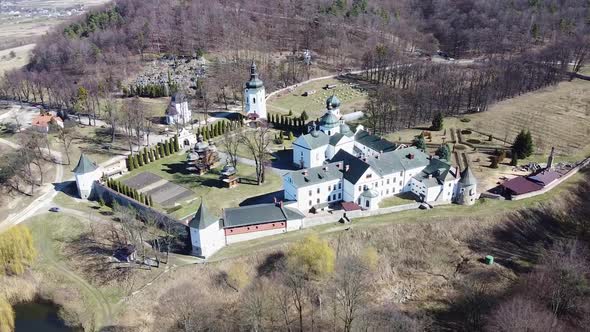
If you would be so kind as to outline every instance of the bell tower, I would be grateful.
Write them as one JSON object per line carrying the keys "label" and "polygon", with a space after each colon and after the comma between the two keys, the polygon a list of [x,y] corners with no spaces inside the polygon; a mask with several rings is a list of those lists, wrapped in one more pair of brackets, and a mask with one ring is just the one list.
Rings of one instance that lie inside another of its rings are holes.
{"label": "bell tower", "polygon": [[244,108],[247,116],[253,116],[259,118],[266,119],[267,117],[265,97],[265,89],[262,81],[259,79],[256,65],[253,61],[250,70],[250,80],[245,84],[244,97]]}

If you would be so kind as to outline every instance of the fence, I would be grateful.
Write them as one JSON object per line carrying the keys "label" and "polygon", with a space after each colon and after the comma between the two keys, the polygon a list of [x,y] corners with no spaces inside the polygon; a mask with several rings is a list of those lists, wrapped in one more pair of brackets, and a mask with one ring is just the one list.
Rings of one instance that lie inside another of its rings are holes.
{"label": "fence", "polygon": [[[361,218],[374,216],[409,210],[418,209],[421,203],[415,203],[394,206],[385,208],[381,208],[373,210],[358,210],[354,211],[346,212],[346,215],[349,219],[354,218]],[[345,212],[341,210],[335,211],[331,214],[311,217],[306,217],[303,221],[303,228],[313,227],[330,223],[338,222],[343,217]],[[439,205],[448,204],[448,202],[445,202],[441,204],[431,204],[434,205]]]}
{"label": "fence", "polygon": [[144,219],[153,218],[164,223],[172,229],[172,232],[175,236],[175,240],[172,246],[171,250],[180,253],[191,253],[191,244],[189,227],[183,224],[179,221],[165,214],[111,189],[99,182],[95,182],[91,196],[91,198],[98,200],[102,198],[104,202],[110,205],[114,202],[122,206],[130,207],[137,211],[139,216]]}

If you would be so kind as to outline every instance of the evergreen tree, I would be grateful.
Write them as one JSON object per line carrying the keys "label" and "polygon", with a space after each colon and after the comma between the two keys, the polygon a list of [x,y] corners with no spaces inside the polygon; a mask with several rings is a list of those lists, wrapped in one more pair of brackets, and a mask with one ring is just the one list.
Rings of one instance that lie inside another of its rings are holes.
{"label": "evergreen tree", "polygon": [[532,154],[534,149],[532,139],[532,137],[529,130],[525,132],[523,128],[519,133],[515,139],[512,149],[514,153],[518,159],[523,159],[528,157]]}
{"label": "evergreen tree", "polygon": [[415,138],[412,143],[412,145],[421,150],[424,151],[426,150],[426,145],[425,141],[424,136],[425,135],[421,134]]}
{"label": "evergreen tree", "polygon": [[119,194],[121,192],[121,188],[120,183],[118,180],[115,185],[116,185],[116,190]]}
{"label": "evergreen tree", "polygon": [[132,158],[132,154],[129,154],[127,160],[127,167],[129,171],[133,171],[134,169],[134,164]]}
{"label": "evergreen tree", "polygon": [[175,135],[174,138],[175,152],[178,152],[180,149],[180,147],[178,139],[178,135]]}
{"label": "evergreen tree", "polygon": [[292,116],[293,114],[292,110],[290,109],[288,113],[288,116]]}
{"label": "evergreen tree", "polygon": [[142,156],[140,151],[136,156],[138,161],[138,164],[140,167],[144,165],[144,161]]}
{"label": "evergreen tree", "polygon": [[448,145],[449,144],[443,144],[437,149],[436,154],[441,159],[443,159],[447,161],[450,161],[451,153],[451,151]]}
{"label": "evergreen tree", "polygon": [[148,197],[148,203],[150,204],[147,204],[151,207],[153,207],[153,202],[152,197],[150,194]]}
{"label": "evergreen tree", "polygon": [[168,142],[169,146],[170,153],[173,154],[175,153],[174,141],[172,137]]}
{"label": "evergreen tree", "polygon": [[147,165],[149,162],[145,149],[144,149],[141,154],[144,164],[145,165]]}
{"label": "evergreen tree", "polygon": [[301,117],[301,120],[306,121],[310,118],[309,117],[305,110],[301,113],[300,119]]}
{"label": "evergreen tree", "polygon": [[513,166],[517,166],[518,164],[518,158],[517,154],[513,149],[512,153],[512,157],[510,165]]}
{"label": "evergreen tree", "polygon": [[499,157],[497,156],[492,156],[491,165],[490,163],[490,168],[491,168],[495,169],[499,167]]}
{"label": "evergreen tree", "polygon": [[288,138],[289,140],[293,140],[294,139],[294,135],[293,135],[292,131],[289,131],[288,134]]}
{"label": "evergreen tree", "polygon": [[443,128],[443,121],[444,121],[442,113],[438,112],[440,113],[437,113],[432,121],[432,125],[431,130],[438,131],[442,130]]}
{"label": "evergreen tree", "polygon": [[170,151],[168,142],[166,140],[163,145],[164,145],[164,154],[165,156],[169,156],[170,155]]}
{"label": "evergreen tree", "polygon": [[161,158],[165,157],[165,153],[163,145],[160,143],[158,143],[158,147],[159,153],[160,158]]}

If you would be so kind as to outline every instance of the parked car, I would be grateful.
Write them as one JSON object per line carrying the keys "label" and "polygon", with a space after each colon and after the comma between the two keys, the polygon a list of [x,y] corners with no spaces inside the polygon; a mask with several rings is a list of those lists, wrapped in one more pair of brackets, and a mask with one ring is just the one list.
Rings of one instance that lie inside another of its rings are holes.
{"label": "parked car", "polygon": [[52,207],[48,210],[51,212],[60,212],[60,208],[58,207]]}

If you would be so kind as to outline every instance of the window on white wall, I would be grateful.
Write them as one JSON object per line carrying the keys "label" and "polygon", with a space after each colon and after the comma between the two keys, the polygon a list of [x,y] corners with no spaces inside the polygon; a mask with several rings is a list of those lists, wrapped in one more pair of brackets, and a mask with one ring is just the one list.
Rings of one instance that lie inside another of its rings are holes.
{"label": "window on white wall", "polygon": [[256,101],[256,98],[254,96],[253,98],[253,103],[257,102]]}

